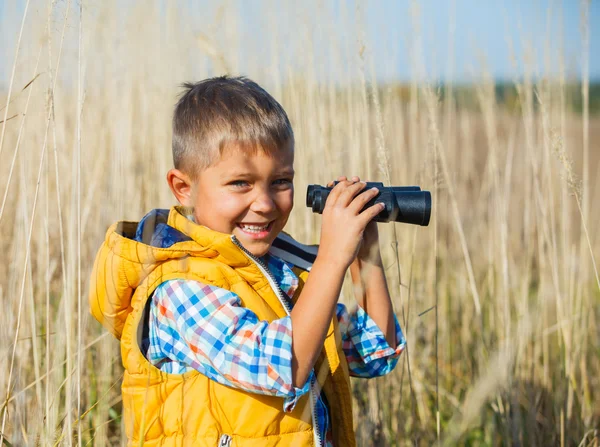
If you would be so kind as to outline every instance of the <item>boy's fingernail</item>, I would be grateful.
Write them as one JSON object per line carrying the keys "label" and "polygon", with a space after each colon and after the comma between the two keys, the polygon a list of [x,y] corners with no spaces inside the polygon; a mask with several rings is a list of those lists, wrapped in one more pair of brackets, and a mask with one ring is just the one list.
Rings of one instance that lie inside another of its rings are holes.
{"label": "boy's fingernail", "polygon": [[376,187],[374,187],[370,189],[372,190],[370,191],[378,191],[380,190]]}

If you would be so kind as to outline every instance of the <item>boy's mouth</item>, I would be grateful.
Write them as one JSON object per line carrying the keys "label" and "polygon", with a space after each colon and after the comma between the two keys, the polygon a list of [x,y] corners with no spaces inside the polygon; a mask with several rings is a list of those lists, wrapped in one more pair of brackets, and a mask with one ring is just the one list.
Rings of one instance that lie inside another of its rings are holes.
{"label": "boy's mouth", "polygon": [[246,234],[252,238],[259,239],[266,237],[270,232],[274,221],[266,223],[238,223],[237,225],[245,235]]}

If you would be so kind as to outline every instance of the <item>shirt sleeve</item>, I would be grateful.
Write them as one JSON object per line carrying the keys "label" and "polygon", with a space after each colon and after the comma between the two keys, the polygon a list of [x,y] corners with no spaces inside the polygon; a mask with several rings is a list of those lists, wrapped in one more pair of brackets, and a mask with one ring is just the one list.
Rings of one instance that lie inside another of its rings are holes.
{"label": "shirt sleeve", "polygon": [[337,303],[336,313],[340,329],[342,341],[342,347],[348,363],[351,375],[357,377],[371,378],[384,375],[393,370],[397,363],[399,357],[406,345],[405,339],[396,317],[394,318],[397,346],[391,347],[388,343],[383,333],[371,317],[359,306],[350,314],[345,305]]}
{"label": "shirt sleeve", "polygon": [[194,369],[216,382],[242,390],[284,398],[284,411],[292,411],[300,397],[310,389],[312,374],[302,388],[292,386],[292,332],[291,317],[286,317],[270,322],[259,320],[255,313],[241,306],[240,298],[233,292],[195,281],[171,280],[163,283],[154,291],[149,318],[149,347],[147,352],[149,361],[163,371],[171,373],[181,373]]}

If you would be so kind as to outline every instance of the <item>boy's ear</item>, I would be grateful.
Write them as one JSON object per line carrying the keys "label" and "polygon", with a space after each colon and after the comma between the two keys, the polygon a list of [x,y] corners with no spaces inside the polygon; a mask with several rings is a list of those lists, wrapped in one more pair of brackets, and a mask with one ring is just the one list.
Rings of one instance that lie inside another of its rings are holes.
{"label": "boy's ear", "polygon": [[166,178],[169,186],[175,197],[181,205],[188,207],[193,207],[193,183],[188,175],[177,169],[172,169],[167,172]]}

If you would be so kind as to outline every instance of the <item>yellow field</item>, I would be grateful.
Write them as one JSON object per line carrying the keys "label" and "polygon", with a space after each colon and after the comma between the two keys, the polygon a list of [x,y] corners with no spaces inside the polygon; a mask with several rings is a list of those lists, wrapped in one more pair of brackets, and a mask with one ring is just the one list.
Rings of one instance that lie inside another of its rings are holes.
{"label": "yellow field", "polygon": [[[425,81],[418,32],[409,43],[415,77],[404,85],[378,83],[371,48],[358,23],[348,20],[348,40],[306,27],[295,29],[294,45],[307,45],[301,61],[281,57],[286,28],[273,13],[265,13],[264,27],[282,38],[265,39],[270,64],[258,64],[237,25],[244,19],[230,2],[212,8],[202,33],[191,26],[201,7],[112,1],[88,3],[41,1],[4,6],[0,36],[14,47],[1,46],[6,66],[0,87],[0,173],[0,248],[5,260],[0,265],[0,394],[3,440],[15,445],[118,445],[122,442],[119,345],[89,314],[87,303],[88,274],[107,227],[116,220],[138,220],[150,209],[174,204],[163,175],[170,167],[170,116],[182,83],[228,72],[247,75],[261,84],[281,102],[291,118],[296,137],[296,206],[287,230],[303,242],[318,243],[320,217],[304,207],[305,186],[347,174],[395,185],[418,185],[432,192],[434,205],[430,227],[381,224],[382,250],[397,314],[409,343],[395,371],[385,378],[354,382],[356,436],[361,446],[400,445],[598,445],[600,437],[600,284],[596,262],[600,256],[599,208],[600,117],[572,109],[572,100],[588,90],[570,87],[559,51],[546,67],[531,67],[526,76],[515,79],[516,94],[507,104],[497,102],[493,82],[482,67],[473,89],[440,88]],[[322,47],[332,54],[328,64],[349,61],[348,76],[335,82],[324,79]],[[16,44],[21,33],[19,52],[14,66]],[[305,6],[319,12],[320,5]]]}

